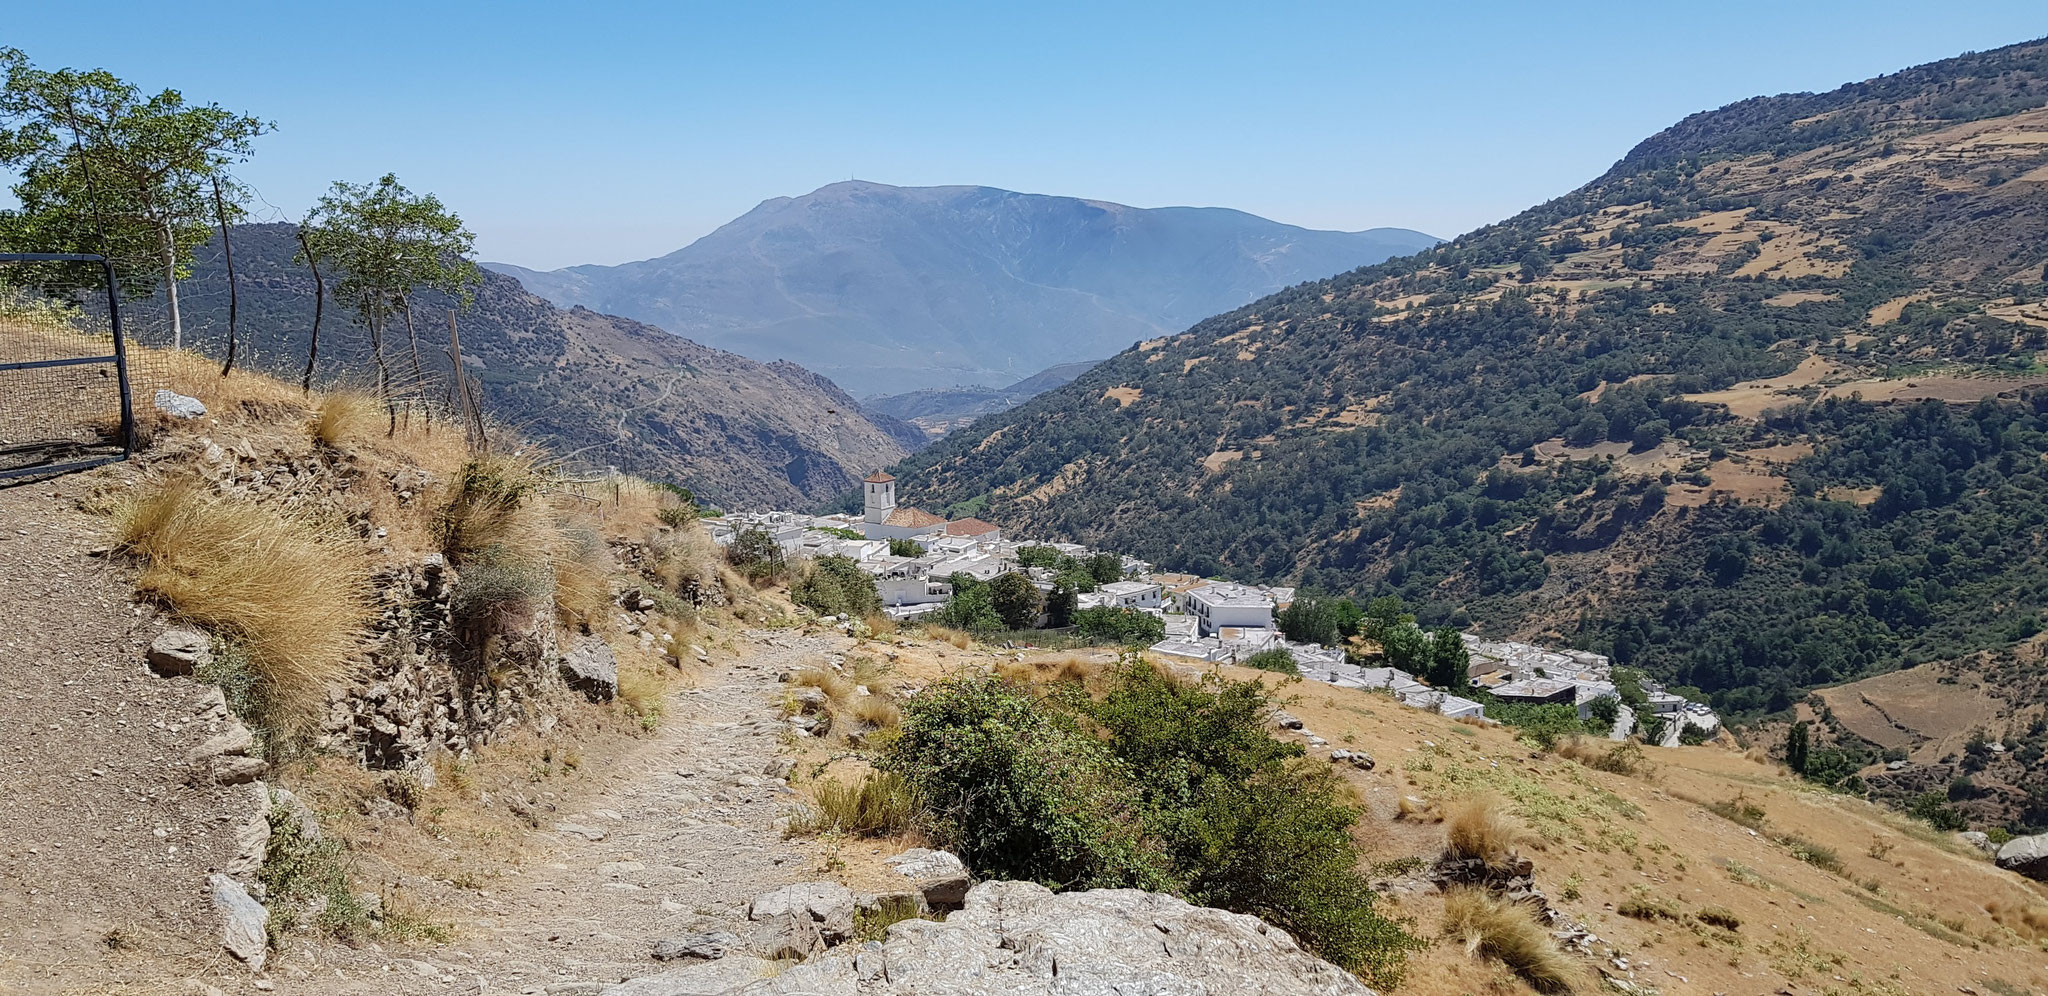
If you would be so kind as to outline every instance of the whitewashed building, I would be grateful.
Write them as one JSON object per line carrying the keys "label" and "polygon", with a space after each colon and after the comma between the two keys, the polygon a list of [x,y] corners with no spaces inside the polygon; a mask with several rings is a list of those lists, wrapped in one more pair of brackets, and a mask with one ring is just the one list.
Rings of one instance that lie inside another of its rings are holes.
{"label": "whitewashed building", "polygon": [[1269,629],[1273,627],[1273,603],[1269,597],[1257,589],[1243,585],[1225,582],[1217,582],[1188,590],[1182,597],[1186,613],[1198,619],[1200,635],[1217,635],[1224,627]]}

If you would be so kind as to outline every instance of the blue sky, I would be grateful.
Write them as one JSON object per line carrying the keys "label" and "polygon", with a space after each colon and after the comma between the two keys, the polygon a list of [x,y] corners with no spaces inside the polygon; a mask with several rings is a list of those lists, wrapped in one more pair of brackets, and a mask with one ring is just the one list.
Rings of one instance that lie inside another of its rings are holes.
{"label": "blue sky", "polygon": [[858,4],[692,3],[122,4],[90,25],[72,4],[14,4],[0,38],[44,66],[105,67],[150,89],[169,87],[277,122],[242,172],[277,217],[296,217],[332,179],[366,180],[393,170],[412,188],[437,192],[478,232],[481,256],[540,268],[644,258],[674,250],[770,197],[798,194],[849,176],[904,185],[971,183],[1148,205],[1233,206],[1304,227],[1355,229],[1390,224],[1448,237],[1578,186],[1648,135],[1686,114],[1760,93],[1823,89],[1926,61],[2048,34],[2048,8],[2038,0],[1927,3],[1779,1],[1706,4],[1490,3]]}

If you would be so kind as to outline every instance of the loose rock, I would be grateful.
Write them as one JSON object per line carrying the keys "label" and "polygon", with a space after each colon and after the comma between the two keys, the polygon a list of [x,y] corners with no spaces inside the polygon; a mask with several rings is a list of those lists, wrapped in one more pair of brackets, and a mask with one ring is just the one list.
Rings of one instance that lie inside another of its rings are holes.
{"label": "loose rock", "polygon": [[2048,881],[2048,833],[2014,838],[2000,847],[1996,857],[1997,866],[2038,881]]}
{"label": "loose rock", "polygon": [[602,638],[584,635],[561,661],[560,671],[565,682],[570,689],[581,692],[593,702],[611,701],[617,693],[618,671],[616,656]]}
{"label": "loose rock", "polygon": [[161,633],[151,644],[146,655],[146,660],[153,671],[165,677],[191,675],[197,668],[211,664],[213,658],[209,639],[206,634],[189,628],[174,628]]}
{"label": "loose rock", "polygon": [[972,883],[968,870],[960,858],[948,851],[913,848],[887,859],[887,863],[910,880],[924,899],[927,906],[933,909],[958,909],[963,905]]}
{"label": "loose rock", "polygon": [[250,897],[241,884],[217,872],[208,878],[214,901],[223,915],[223,948],[254,971],[262,970],[267,951],[267,926],[269,915],[267,909]]}

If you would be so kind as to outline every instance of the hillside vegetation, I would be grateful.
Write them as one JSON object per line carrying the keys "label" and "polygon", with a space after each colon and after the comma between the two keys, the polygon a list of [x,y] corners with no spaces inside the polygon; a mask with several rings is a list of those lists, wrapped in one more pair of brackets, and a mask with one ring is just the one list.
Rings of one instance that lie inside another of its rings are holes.
{"label": "hillside vegetation", "polygon": [[969,384],[1004,384],[1080,358],[1100,357],[1291,284],[1434,245],[1432,236],[1396,228],[1346,232],[1307,230],[1224,208],[1148,208],[971,186],[903,187],[848,180],[796,197],[777,197],[668,256],[613,266],[586,265],[546,272],[489,263],[555,303],[623,315],[759,360],[789,359],[831,377],[858,396]]}
{"label": "hillside vegetation", "polygon": [[2041,629],[2044,493],[2048,493],[2048,365],[2048,45],[2038,41],[1939,62],[1827,93],[1758,98],[1685,119],[1579,190],[1429,251],[1288,290],[1123,352],[1061,389],[981,422],[895,468],[909,500],[934,509],[970,502],[1007,527],[1101,544],[1176,568],[1298,581],[1360,596],[1399,593],[1435,620],[1571,641],[1703,691],[1726,713],[1783,710],[1810,688],[1931,660],[2005,648]]}

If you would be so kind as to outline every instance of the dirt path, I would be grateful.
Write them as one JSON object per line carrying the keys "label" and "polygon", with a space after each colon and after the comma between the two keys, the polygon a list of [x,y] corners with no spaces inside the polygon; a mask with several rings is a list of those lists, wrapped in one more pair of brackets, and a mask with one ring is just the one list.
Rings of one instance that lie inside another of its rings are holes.
{"label": "dirt path", "polygon": [[0,490],[0,800],[0,993],[151,991],[146,981],[174,971],[198,971],[219,957],[218,921],[204,883],[209,872],[223,870],[236,856],[235,832],[252,815],[251,786],[188,785],[185,755],[218,730],[225,717],[202,718],[211,696],[194,680],[156,678],[144,664],[144,649],[163,626],[152,613],[130,604],[126,569],[89,554],[103,543],[101,522],[76,507],[91,479],[73,478]]}
{"label": "dirt path", "polygon": [[781,755],[778,672],[845,649],[847,640],[756,631],[746,638],[755,655],[708,671],[699,687],[677,693],[656,736],[616,761],[546,823],[529,847],[542,856],[493,883],[469,909],[452,916],[456,939],[444,946],[413,951],[314,949],[296,944],[270,971],[281,992],[405,993],[594,993],[603,984],[661,972],[666,966],[650,957],[653,939],[714,929],[745,935],[750,900],[781,885],[825,877],[802,852],[783,840],[777,822],[796,797],[771,767]]}

